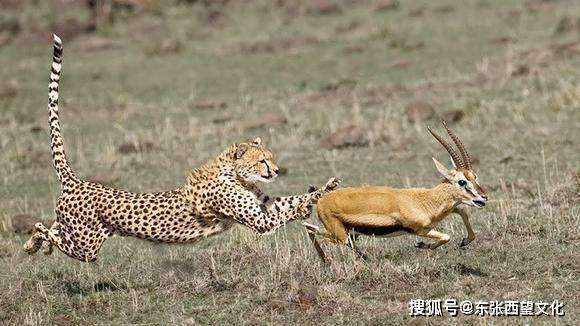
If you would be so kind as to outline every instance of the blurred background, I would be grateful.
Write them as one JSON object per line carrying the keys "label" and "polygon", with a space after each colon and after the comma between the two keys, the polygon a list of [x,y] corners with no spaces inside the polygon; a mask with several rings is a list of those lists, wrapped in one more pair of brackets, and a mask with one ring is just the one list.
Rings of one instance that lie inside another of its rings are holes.
{"label": "blurred background", "polygon": [[[578,295],[580,188],[580,3],[572,0],[453,1],[339,0],[214,0],[0,0],[0,292],[0,324],[150,323],[377,323],[409,322],[407,301],[418,298],[562,300],[567,303],[565,323],[573,323]],[[416,251],[413,236],[390,239],[363,238],[359,246],[372,258],[365,264],[337,245],[324,246],[334,261],[330,268],[320,265],[299,222],[288,226],[272,236],[259,238],[241,227],[199,243],[185,246],[158,245],[133,239],[115,238],[106,241],[96,264],[81,264],[56,252],[52,257],[25,256],[21,249],[34,222],[54,220],[53,207],[60,190],[50,159],[46,102],[52,50],[52,32],[60,35],[64,44],[60,118],[69,162],[80,177],[111,186],[139,192],[166,190],[182,186],[189,171],[212,158],[231,143],[261,136],[283,169],[282,176],[264,189],[275,196],[305,192],[309,184],[320,185],[333,175],[342,178],[344,186],[371,184],[404,187],[430,187],[440,181],[430,157],[446,162],[447,154],[426,131],[427,124],[440,131],[439,117],[447,119],[472,155],[480,181],[490,192],[490,203],[484,210],[469,210],[478,238],[465,250],[456,249],[465,231],[458,217],[449,217],[439,229],[452,235],[452,242],[434,252]],[[445,320],[451,324],[480,323],[478,316]]]}

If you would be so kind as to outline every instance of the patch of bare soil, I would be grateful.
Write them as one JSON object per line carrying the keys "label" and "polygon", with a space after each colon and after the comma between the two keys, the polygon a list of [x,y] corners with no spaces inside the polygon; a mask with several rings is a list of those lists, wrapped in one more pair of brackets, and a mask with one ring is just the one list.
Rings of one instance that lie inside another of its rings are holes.
{"label": "patch of bare soil", "polygon": [[0,0],[0,8],[5,9],[14,9],[18,8],[22,5],[24,1],[20,0]]}
{"label": "patch of bare soil", "polygon": [[120,145],[117,149],[118,152],[125,155],[135,153],[143,152],[147,152],[155,148],[154,143],[146,141],[144,142],[127,142]]}
{"label": "patch of bare soil", "polygon": [[263,114],[257,118],[245,121],[240,124],[240,130],[246,131],[259,128],[270,127],[278,126],[286,124],[288,121],[285,115],[280,112],[269,112]]}
{"label": "patch of bare soil", "polygon": [[224,109],[228,107],[228,106],[227,102],[220,100],[213,99],[207,98],[200,98],[191,104],[192,107],[196,109],[205,110]]}
{"label": "patch of bare soil", "polygon": [[[412,96],[416,94],[437,93],[455,91],[476,87],[481,87],[493,81],[504,77],[507,63],[503,62],[499,62],[493,67],[501,67],[491,71],[485,75],[481,74],[476,74],[471,78],[453,81],[445,81],[429,82],[417,85],[410,86],[406,85],[395,85],[384,87],[376,87],[363,90],[357,94],[361,99],[386,98],[394,96]],[[519,77],[538,72],[542,68],[559,61],[569,59],[580,55],[580,41],[572,41],[568,42],[553,43],[547,46],[526,49],[516,52],[506,62],[518,62],[508,71],[510,77]],[[313,101],[335,99],[337,94],[331,94],[328,92],[321,92],[317,94],[310,94],[306,97],[308,101]],[[500,42],[510,42],[515,40],[508,38],[503,38],[496,40]]]}
{"label": "patch of bare soil", "polygon": [[419,123],[430,119],[435,116],[435,111],[433,107],[430,103],[423,101],[414,101],[407,104],[406,109],[406,114],[409,121],[415,123]]}
{"label": "patch of bare soil", "polygon": [[424,15],[425,9],[424,7],[419,7],[417,8],[416,8],[409,10],[408,15],[410,17],[421,17]]}
{"label": "patch of bare soil", "polygon": [[94,35],[92,36],[84,37],[78,40],[77,44],[80,50],[93,52],[94,51],[104,50],[116,48],[120,48],[122,45],[122,43],[109,38]]}
{"label": "patch of bare soil", "polygon": [[369,140],[367,136],[367,132],[365,128],[352,124],[348,124],[344,126],[337,129],[333,132],[324,140],[323,145],[329,148],[334,148],[355,147],[366,146],[369,144]]}
{"label": "patch of bare soil", "polygon": [[405,68],[411,66],[413,62],[409,60],[405,59],[394,60],[393,62],[390,66],[390,68]]}
{"label": "patch of bare soil", "polygon": [[175,54],[182,52],[184,48],[184,45],[182,41],[178,39],[165,38],[153,44],[152,46],[145,49],[145,54],[150,57],[159,56],[163,56]]}
{"label": "patch of bare soil", "polygon": [[529,13],[533,14],[540,13],[554,9],[554,1],[538,0],[529,0],[525,2],[525,7],[528,12]]}
{"label": "patch of bare soil", "polygon": [[461,110],[450,110],[442,112],[438,114],[434,107],[430,103],[423,101],[413,101],[408,103],[406,107],[406,112],[408,120],[413,123],[419,123],[438,117],[450,123],[456,123],[462,120],[465,116],[465,112]]}
{"label": "patch of bare soil", "polygon": [[337,14],[342,12],[342,8],[336,1],[328,0],[314,0],[306,11],[310,14],[315,14],[322,15]]}
{"label": "patch of bare soil", "polygon": [[338,34],[342,34],[346,33],[351,32],[361,27],[362,23],[358,20],[353,20],[347,23],[338,25],[335,29],[335,33]]}
{"label": "patch of bare soil", "polygon": [[333,81],[326,84],[321,87],[318,92],[313,93],[306,95],[306,101],[315,103],[316,102],[325,101],[333,99],[336,99],[338,95],[343,94],[350,94],[353,90],[357,84],[357,81],[352,79],[340,79],[342,80]]}
{"label": "patch of bare soil", "polygon": [[322,41],[314,37],[310,36],[296,36],[296,37],[277,39],[273,40],[263,41],[248,43],[243,43],[239,45],[239,51],[245,54],[252,54],[271,53],[289,51],[295,50],[299,48],[318,44]]}
{"label": "patch of bare soil", "polygon": [[233,114],[229,113],[224,113],[213,118],[212,121],[215,124],[222,124],[232,120],[233,118]]}
{"label": "patch of bare soil", "polygon": [[86,178],[87,181],[99,184],[110,187],[110,186],[114,186],[119,179],[118,177],[110,173],[100,173]]}
{"label": "patch of bare soil", "polygon": [[81,35],[86,34],[91,32],[95,29],[91,24],[87,22],[83,22],[73,18],[70,18],[54,25],[50,30],[58,35],[67,42],[69,42],[73,39]]}
{"label": "patch of bare soil", "polygon": [[30,234],[32,231],[35,224],[40,222],[44,224],[46,227],[50,227],[54,221],[43,221],[38,217],[33,215],[27,214],[19,214],[12,217],[11,224],[12,222],[12,228],[15,233],[24,234]]}
{"label": "patch of bare soil", "polygon": [[[456,123],[461,121],[465,116],[465,112],[461,110],[451,110],[441,113],[441,118],[448,122],[452,123]],[[472,160],[473,162],[473,158],[472,156]]]}
{"label": "patch of bare soil", "polygon": [[580,31],[580,18],[576,17],[564,16],[559,21],[555,29],[554,34],[556,35],[563,34],[575,31]]}
{"label": "patch of bare soil", "polygon": [[352,79],[342,79],[337,81],[331,82],[322,86],[319,91],[326,92],[332,92],[337,91],[343,89],[352,89],[357,85],[357,81]]}
{"label": "patch of bare soil", "polygon": [[515,43],[519,40],[517,38],[510,36],[500,36],[502,37],[497,37],[490,39],[490,42],[494,44],[506,44]]}
{"label": "patch of bare soil", "polygon": [[21,25],[19,21],[14,19],[8,20],[0,21],[0,47],[1,47],[9,43],[20,33],[21,29]]}
{"label": "patch of bare soil", "polygon": [[435,7],[434,7],[432,11],[436,13],[443,14],[447,14],[455,11],[455,8],[451,5],[440,5]]}
{"label": "patch of bare soil", "polygon": [[378,1],[375,5],[373,11],[376,12],[382,12],[387,11],[394,10],[398,9],[400,4],[398,0],[381,0],[383,1]]}
{"label": "patch of bare soil", "polygon": [[510,60],[531,66],[546,66],[554,62],[554,61],[568,59],[580,55],[580,41],[570,41],[572,42],[553,43],[545,47],[533,48],[523,50],[516,53],[514,55]]}
{"label": "patch of bare soil", "polygon": [[528,65],[524,64],[517,64],[514,69],[513,68],[510,74],[511,77],[517,77],[526,75],[530,73],[530,68]]}
{"label": "patch of bare soil", "polygon": [[8,80],[10,81],[0,83],[0,100],[6,99],[10,99],[16,97],[20,89],[20,87],[19,83],[15,80]]}

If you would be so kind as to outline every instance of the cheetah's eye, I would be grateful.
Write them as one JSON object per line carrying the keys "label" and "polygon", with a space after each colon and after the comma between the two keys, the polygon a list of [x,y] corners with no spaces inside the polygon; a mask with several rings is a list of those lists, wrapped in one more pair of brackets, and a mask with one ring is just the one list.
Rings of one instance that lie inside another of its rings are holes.
{"label": "cheetah's eye", "polygon": [[464,187],[468,184],[467,183],[465,180],[459,180],[458,182],[459,186]]}

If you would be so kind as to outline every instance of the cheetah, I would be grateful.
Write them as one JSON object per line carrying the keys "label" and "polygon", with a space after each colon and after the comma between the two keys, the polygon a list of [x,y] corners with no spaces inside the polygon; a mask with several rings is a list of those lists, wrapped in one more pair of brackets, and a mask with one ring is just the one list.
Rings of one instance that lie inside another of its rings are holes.
{"label": "cheetah", "polygon": [[269,197],[258,188],[257,182],[269,183],[277,177],[279,169],[273,160],[273,156],[259,138],[229,146],[214,159],[189,173],[184,186],[174,190],[154,193],[137,193],[106,187],[97,183],[85,181],[77,177],[67,162],[58,117],[59,84],[63,51],[61,39],[55,34],[53,58],[49,87],[49,101],[48,105],[52,156],[56,173],[61,185],[61,192],[55,208],[56,222],[49,228],[40,223],[35,224],[32,236],[24,245],[24,250],[32,255],[41,249],[47,255],[51,254],[54,246],[67,255],[83,262],[93,262],[105,240],[113,235],[132,236],[151,241],[170,243],[188,243],[224,232],[238,222],[259,234],[269,234],[292,220],[309,218],[313,206],[323,194],[337,188],[340,181],[333,177],[320,189],[309,188],[309,192],[301,195],[284,197]]}

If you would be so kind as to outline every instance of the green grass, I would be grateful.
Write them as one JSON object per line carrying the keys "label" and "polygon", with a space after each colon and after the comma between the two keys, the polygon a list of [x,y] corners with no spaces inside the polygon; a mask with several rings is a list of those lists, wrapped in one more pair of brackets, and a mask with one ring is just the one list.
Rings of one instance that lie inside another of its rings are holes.
{"label": "green grass", "polygon": [[[490,189],[490,204],[483,210],[468,209],[477,238],[465,251],[456,248],[465,232],[459,218],[452,215],[437,228],[453,236],[450,244],[430,252],[415,249],[412,236],[389,239],[361,238],[360,247],[371,257],[367,263],[356,259],[347,249],[328,244],[324,247],[333,260],[331,267],[322,266],[298,222],[270,236],[258,237],[242,227],[191,245],[159,245],[120,236],[106,241],[95,264],[82,264],[58,252],[49,257],[25,255],[21,247],[28,237],[12,232],[11,218],[23,212],[50,219],[60,190],[51,164],[45,109],[51,46],[49,34],[56,27],[66,27],[65,18],[85,19],[82,7],[64,9],[50,2],[0,12],[2,21],[16,20],[24,24],[15,39],[0,48],[1,90],[14,82],[17,94],[0,98],[0,324],[348,324],[441,323],[443,318],[410,318],[407,306],[410,299],[507,300],[564,301],[566,314],[564,318],[445,317],[444,324],[572,324],[577,323],[580,261],[578,228],[580,223],[580,46],[577,28],[560,34],[555,32],[561,17],[580,18],[580,7],[572,1],[403,1],[397,10],[374,13],[372,1],[340,2],[342,13],[320,15],[308,13],[311,1],[287,2],[282,8],[263,0],[216,6],[222,16],[214,23],[207,22],[208,9],[163,1],[160,9],[130,13],[95,34],[63,35],[65,51],[61,88],[61,123],[70,163],[81,177],[114,176],[116,187],[137,191],[157,191],[181,186],[189,170],[216,156],[227,144],[261,135],[287,173],[264,190],[277,195],[303,193],[309,184],[321,184],[333,175],[342,178],[344,186],[366,184],[430,187],[439,181],[430,156],[446,159],[445,151],[426,133],[426,124],[438,126],[435,119],[415,125],[407,120],[404,107],[415,99],[431,103],[439,113],[461,109],[466,117],[452,126],[478,161],[475,168],[483,185]],[[370,146],[335,149],[323,148],[323,141],[330,132],[352,121],[365,129]],[[283,112],[289,123],[246,131],[238,126],[269,111]],[[125,142],[152,142],[154,150],[124,155],[116,149]],[[195,105],[200,99],[227,102],[227,108],[198,109]],[[321,89],[347,80],[352,85],[325,92]],[[103,49],[93,45],[96,37],[114,45]],[[164,42],[178,45],[175,52],[164,50]],[[211,121],[227,114],[231,119],[220,124]],[[528,73],[511,75],[520,67],[528,67]]]}

